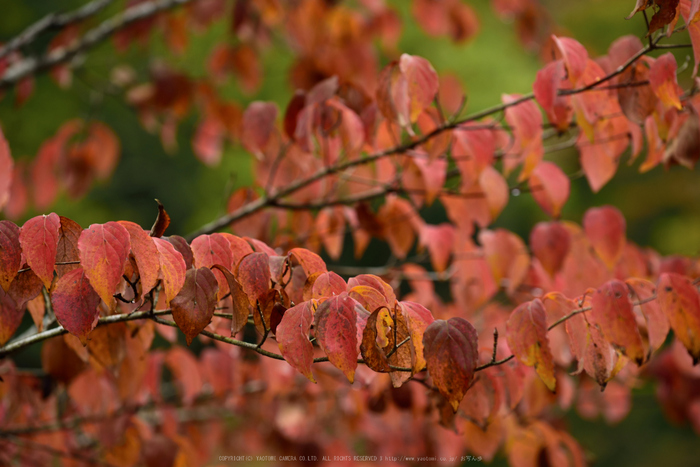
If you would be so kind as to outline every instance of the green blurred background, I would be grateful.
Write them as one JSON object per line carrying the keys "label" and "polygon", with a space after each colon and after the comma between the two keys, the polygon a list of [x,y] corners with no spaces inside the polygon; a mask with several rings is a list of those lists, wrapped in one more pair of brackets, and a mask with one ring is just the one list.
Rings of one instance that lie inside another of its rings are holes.
{"label": "green blurred background", "polygon": [[[114,65],[128,62],[144,80],[152,57],[163,56],[174,66],[198,77],[206,73],[206,59],[212,48],[226,34],[227,24],[222,20],[205,32],[193,34],[185,55],[174,56],[157,33],[146,48],[131,47],[125,55],[117,55],[109,40],[88,54],[85,65],[76,71],[71,89],[61,91],[46,74],[38,78],[34,94],[22,108],[16,108],[12,91],[0,101],[0,121],[15,158],[32,160],[41,144],[66,120],[79,117],[104,121],[116,132],[122,144],[121,159],[111,180],[96,185],[83,200],[73,201],[62,195],[52,210],[85,225],[126,218],[149,228],[156,214],[155,197],[162,201],[173,219],[169,232],[183,235],[224,213],[227,196],[236,188],[252,183],[250,157],[239,146],[227,147],[220,167],[207,168],[193,156],[191,141],[198,115],[192,114],[177,127],[178,150],[173,154],[166,154],[157,135],[147,133],[123,98],[100,93]],[[628,222],[628,237],[639,245],[652,247],[663,254],[697,255],[700,241],[700,186],[695,172],[676,167],[666,172],[661,166],[645,174],[638,174],[639,161],[630,167],[624,159],[614,180],[594,195],[583,178],[576,179],[562,217],[578,222],[588,207],[611,203],[621,209]],[[446,38],[427,38],[410,15],[410,1],[396,0],[392,2],[402,16],[403,28],[398,50],[428,58],[439,73],[450,72],[458,75],[468,94],[467,114],[499,103],[501,93],[528,93],[541,63],[536,55],[522,49],[512,26],[496,18],[488,2],[480,0],[469,2],[477,10],[481,25],[479,35],[467,44],[455,45]],[[689,428],[669,426],[659,408],[650,386],[635,391],[632,414],[616,426],[582,420],[573,412],[567,415],[572,433],[602,466],[700,466],[700,440]],[[581,41],[593,56],[605,53],[611,41],[624,34],[643,36],[646,29],[641,15],[625,22],[625,18],[634,6],[634,0],[542,0],[555,22],[562,27],[561,34],[569,34]],[[232,79],[221,94],[244,104],[253,100],[273,100],[283,109],[293,92],[287,79],[292,56],[280,40],[263,54],[264,82],[254,97],[241,94]],[[3,0],[0,18],[0,41],[5,41],[50,11],[69,11],[83,4],[86,0]],[[513,198],[496,223],[526,238],[533,225],[547,217],[528,195]],[[569,174],[578,170],[577,153],[562,150],[551,155]],[[689,68],[678,78],[689,82],[692,62],[688,48],[675,53],[679,64],[691,59]],[[445,214],[437,210],[424,213],[431,222],[440,222]],[[374,257],[375,265],[381,265],[388,255],[385,251]],[[31,50],[42,51],[49,39],[45,37]],[[681,33],[673,41],[688,42],[687,35]],[[348,265],[352,255],[347,250],[342,259]],[[506,463],[501,456],[495,465]],[[382,65],[391,58],[382,56]],[[121,6],[118,0],[110,9]],[[29,211],[27,218],[37,214]]]}

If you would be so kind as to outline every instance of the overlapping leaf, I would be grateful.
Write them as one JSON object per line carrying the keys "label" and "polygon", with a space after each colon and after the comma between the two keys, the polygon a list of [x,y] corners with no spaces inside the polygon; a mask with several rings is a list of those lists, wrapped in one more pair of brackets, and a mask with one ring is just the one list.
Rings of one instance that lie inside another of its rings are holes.
{"label": "overlapping leaf", "polygon": [[517,359],[525,365],[534,367],[538,375],[550,390],[554,391],[556,383],[554,372],[554,364],[547,335],[546,314],[544,306],[540,299],[535,300],[521,304],[512,312],[506,324],[506,335],[509,347]]}
{"label": "overlapping leaf", "polygon": [[665,273],[660,276],[657,287],[659,305],[668,318],[670,325],[677,337],[683,344],[693,358],[695,365],[700,359],[700,294],[695,286],[688,278],[675,273]]}
{"label": "overlapping leaf", "polygon": [[128,231],[123,226],[116,222],[110,222],[103,224],[93,224],[87,229],[82,232],[79,238],[78,246],[81,265],[94,290],[107,305],[111,307],[116,306],[113,296],[121,279],[130,249],[130,239]]}
{"label": "overlapping leaf", "polygon": [[217,280],[211,270],[205,267],[197,269],[191,269],[187,271],[184,284],[177,296],[171,301],[172,315],[175,322],[184,334],[188,345],[190,345],[192,341],[210,322],[213,316],[217,300],[218,286]]}
{"label": "overlapping leaf", "polygon": [[21,246],[19,239],[20,232],[20,228],[10,221],[2,220],[0,223],[0,285],[6,292],[17,274],[17,272],[20,268],[21,257],[22,253]]}
{"label": "overlapping leaf", "polygon": [[617,209],[611,206],[604,206],[597,208],[591,208],[586,211],[583,220],[583,226],[587,237],[597,254],[611,270],[622,255],[626,241],[626,222],[621,212]]}
{"label": "overlapping leaf", "polygon": [[99,313],[98,306],[100,302],[100,297],[93,288],[87,276],[82,268],[76,268],[63,275],[57,282],[56,286],[51,296],[52,306],[58,322],[70,333],[79,338],[83,345],[87,345],[87,336],[95,327]]}
{"label": "overlapping leaf", "polygon": [[355,310],[356,302],[346,294],[330,298],[320,305],[314,314],[314,328],[317,341],[333,365],[342,371],[351,383],[354,381],[355,370],[357,366],[358,343],[357,334],[357,314]]}
{"label": "overlapping leaf", "polygon": [[434,320],[426,329],[423,336],[424,357],[427,363],[428,372],[439,391],[448,401],[455,412],[471,384],[478,362],[478,352],[477,331],[469,322],[462,318],[454,317],[447,320]]}
{"label": "overlapping leaf", "polygon": [[183,286],[187,269],[184,259],[178,250],[176,250],[173,244],[161,238],[153,237],[154,244],[157,250],[160,270],[160,275],[163,280],[163,287],[166,298],[168,302],[172,301]]}
{"label": "overlapping leaf", "polygon": [[144,294],[148,292],[154,288],[157,282],[160,269],[160,263],[156,246],[152,236],[138,225],[132,222],[124,221],[118,221],[129,232],[131,250],[137,263],[142,290]]}
{"label": "overlapping leaf", "polygon": [[309,334],[312,323],[314,319],[313,314],[313,308],[314,306],[312,301],[307,301],[290,308],[286,311],[280,323],[277,327],[275,336],[281,353],[289,364],[300,372],[311,381],[315,382],[311,368],[313,361],[313,346],[309,339]]}
{"label": "overlapping leaf", "polygon": [[42,281],[48,290],[53,280],[59,235],[59,231],[61,224],[59,216],[52,212],[51,214],[38,216],[28,220],[21,228],[19,236],[19,240],[22,247],[22,252],[27,263]]}

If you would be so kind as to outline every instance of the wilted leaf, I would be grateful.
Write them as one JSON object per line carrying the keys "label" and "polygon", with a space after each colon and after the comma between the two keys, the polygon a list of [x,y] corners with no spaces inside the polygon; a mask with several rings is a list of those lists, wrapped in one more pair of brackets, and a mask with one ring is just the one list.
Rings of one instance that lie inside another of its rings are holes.
{"label": "wilted leaf", "polygon": [[333,365],[342,371],[351,383],[354,381],[354,376],[357,365],[357,314],[355,310],[356,302],[345,293],[327,300],[319,306],[315,313],[314,322],[315,333],[318,343]]}
{"label": "wilted leaf", "polygon": [[163,286],[166,299],[169,303],[176,296],[181,289],[185,281],[186,270],[187,272],[185,261],[179,251],[168,241],[158,237],[152,237],[158,253],[158,258],[160,269],[160,273],[163,279]]}
{"label": "wilted leaf", "polygon": [[158,214],[156,219],[150,231],[149,235],[156,238],[162,237],[170,223],[170,217],[164,207],[162,203],[158,200],[156,200],[158,207]]}
{"label": "wilted leaf", "polygon": [[60,226],[60,219],[57,214],[52,213],[47,216],[43,215],[35,217],[25,222],[20,231],[19,238],[25,260],[31,268],[43,282],[47,289],[49,289],[53,280]]}
{"label": "wilted leaf", "polygon": [[614,207],[610,206],[603,206],[598,208],[591,208],[586,211],[583,220],[583,226],[587,237],[597,254],[603,261],[609,269],[612,269],[623,253],[626,242],[626,223],[625,219],[620,211]]}
{"label": "wilted leaf", "polygon": [[688,278],[675,273],[662,273],[659,279],[657,290],[659,305],[668,318],[670,325],[677,337],[683,344],[693,358],[694,364],[700,362],[700,294],[695,286]]}
{"label": "wilted leaf", "polygon": [[423,336],[424,354],[429,375],[440,392],[448,401],[455,412],[471,384],[478,361],[478,352],[477,331],[469,322],[462,318],[454,317],[447,320],[434,320],[426,329]]}
{"label": "wilted leaf", "polygon": [[20,228],[10,221],[2,220],[0,223],[0,285],[6,292],[17,274],[17,272],[20,268],[21,257],[22,253],[19,238],[20,232]]}
{"label": "wilted leaf", "polygon": [[528,366],[534,367],[536,372],[545,384],[551,391],[555,391],[556,381],[554,374],[554,364],[547,335],[546,314],[544,306],[540,299],[535,300],[521,304],[512,312],[506,324],[506,335],[509,347],[517,359],[522,363]]}
{"label": "wilted leaf", "polygon": [[187,271],[184,285],[176,297],[171,301],[172,315],[175,322],[185,335],[188,346],[192,341],[210,322],[213,316],[217,300],[218,284],[215,276],[209,268],[204,267],[197,269],[192,269]]}
{"label": "wilted leaf", "polygon": [[300,372],[312,382],[316,382],[312,373],[311,366],[313,362],[313,346],[309,340],[309,332],[314,318],[313,313],[313,301],[307,301],[288,309],[284,314],[280,323],[277,327],[275,335],[281,353],[289,364]]}
{"label": "wilted leaf", "polygon": [[601,330],[606,339],[628,357],[639,365],[643,363],[645,355],[643,345],[636,322],[627,288],[623,282],[616,280],[612,280],[601,286],[593,295],[591,299],[592,310],[590,315],[592,320]]}
{"label": "wilted leaf", "polygon": [[70,333],[79,338],[83,345],[87,345],[87,336],[95,327],[99,313],[98,306],[100,302],[100,298],[91,285],[82,268],[77,268],[67,273],[57,281],[56,287],[51,295],[51,300],[54,312],[59,323]]}
{"label": "wilted leaf", "polygon": [[394,322],[388,309],[382,307],[374,310],[370,315],[364,329],[360,348],[363,359],[367,366],[374,371],[387,373],[391,371],[387,355],[391,352],[396,343],[393,332]]}

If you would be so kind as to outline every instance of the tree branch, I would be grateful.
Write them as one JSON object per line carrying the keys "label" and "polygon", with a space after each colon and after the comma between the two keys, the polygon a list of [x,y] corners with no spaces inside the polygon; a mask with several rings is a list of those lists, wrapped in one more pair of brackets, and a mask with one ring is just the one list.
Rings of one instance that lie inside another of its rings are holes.
{"label": "tree branch", "polygon": [[69,61],[78,54],[88,51],[109,37],[117,31],[133,23],[152,16],[160,12],[188,3],[193,0],[151,0],[153,1],[138,4],[106,20],[98,26],[85,33],[74,45],[50,52],[40,58],[28,57],[10,66],[0,79],[0,90],[9,87],[26,77],[44,72],[55,66]]}

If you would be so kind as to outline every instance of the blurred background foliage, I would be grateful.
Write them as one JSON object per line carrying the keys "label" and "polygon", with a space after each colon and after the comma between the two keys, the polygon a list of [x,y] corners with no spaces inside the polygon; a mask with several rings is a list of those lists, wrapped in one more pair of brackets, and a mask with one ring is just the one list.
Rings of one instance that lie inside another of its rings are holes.
{"label": "blurred background foliage", "polygon": [[[141,125],[134,110],[124,103],[124,95],[111,95],[104,90],[113,66],[127,62],[144,82],[153,60],[162,60],[194,77],[206,75],[206,57],[226,33],[227,23],[221,20],[212,27],[191,37],[185,54],[175,56],[156,33],[145,47],[131,46],[125,54],[117,54],[110,40],[90,52],[83,66],[75,71],[72,88],[62,91],[46,74],[37,78],[34,95],[20,108],[15,107],[12,90],[0,102],[0,122],[16,159],[32,160],[42,142],[54,134],[60,125],[71,118],[96,119],[109,124],[121,141],[121,159],[111,179],[94,186],[85,198],[75,201],[63,194],[51,210],[78,221],[82,226],[125,218],[148,228],[156,215],[155,197],[162,201],[173,218],[169,233],[184,235],[225,212],[228,195],[235,189],[252,183],[251,156],[238,146],[227,146],[221,165],[208,169],[194,157],[191,142],[198,116],[192,114],[179,125],[177,135],[178,149],[168,155],[157,134],[149,134]],[[664,254],[697,255],[700,243],[700,187],[696,173],[677,166],[667,171],[660,167],[642,175],[637,172],[644,153],[630,167],[624,157],[616,177],[598,193],[592,193],[584,177],[575,178],[562,218],[580,223],[584,211],[591,206],[610,204],[617,206],[626,216],[628,238],[642,246],[648,246]],[[468,95],[467,114],[499,103],[502,93],[528,93],[541,63],[537,55],[522,48],[511,25],[496,18],[487,1],[470,1],[480,17],[480,32],[469,43],[455,45],[448,39],[427,37],[412,19],[409,0],[392,0],[404,23],[398,51],[427,57],[439,73],[456,74]],[[581,420],[573,410],[567,415],[571,433],[590,451],[595,453],[595,465],[608,466],[691,466],[698,465],[698,438],[689,428],[671,426],[665,419],[654,396],[654,388],[646,386],[636,391],[631,414],[616,426]],[[624,21],[634,5],[633,0],[541,0],[563,35],[570,35],[582,42],[593,56],[605,54],[610,43],[626,33],[643,37],[646,30],[642,16]],[[282,38],[275,37],[272,46],[263,53],[263,83],[255,95],[243,95],[232,78],[221,89],[221,95],[245,105],[254,100],[276,101],[282,112],[293,93],[288,77],[293,58]],[[0,41],[6,41],[32,22],[53,11],[69,11],[84,4],[86,0],[3,0],[0,18]],[[528,194],[513,197],[495,225],[513,230],[527,240],[531,227],[547,217]],[[547,154],[571,175],[580,170],[575,149]],[[361,265],[382,265],[389,256],[388,249],[374,241]],[[690,80],[692,61],[686,48],[675,54],[679,64],[691,61],[678,80]],[[428,221],[436,223],[445,220],[443,210],[436,205],[423,212]],[[353,264],[349,237],[341,263]],[[44,50],[49,38],[36,44],[37,50]],[[687,34],[679,34],[675,41],[688,42]],[[380,56],[382,66],[396,57]],[[124,3],[118,0],[110,8],[114,11]],[[502,456],[494,464],[506,464]],[[39,214],[29,211],[26,218]]]}

